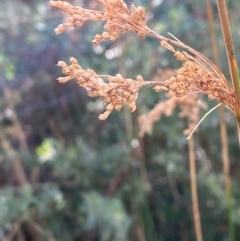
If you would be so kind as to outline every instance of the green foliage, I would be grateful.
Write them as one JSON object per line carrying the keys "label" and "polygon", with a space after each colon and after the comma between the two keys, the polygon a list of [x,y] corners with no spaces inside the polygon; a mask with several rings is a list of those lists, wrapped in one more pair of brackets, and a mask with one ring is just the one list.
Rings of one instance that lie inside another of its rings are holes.
{"label": "green foliage", "polygon": [[[24,187],[18,190],[14,190],[13,188],[9,188],[1,189],[0,195],[1,199],[0,214],[0,226],[4,227],[4,224],[10,224],[20,216],[24,216],[28,214],[28,209],[30,202],[31,204],[32,196],[32,192],[30,187]],[[16,201],[17,198],[17,203]]]}
{"label": "green foliage", "polygon": [[104,241],[109,240],[118,241],[123,240],[127,240],[128,229],[131,223],[130,219],[124,210],[122,203],[119,199],[115,198],[111,199],[105,197],[95,192],[91,192],[83,195],[84,202],[83,207],[83,211],[87,213],[86,227],[89,229],[93,229],[98,228],[100,233],[100,240]]}

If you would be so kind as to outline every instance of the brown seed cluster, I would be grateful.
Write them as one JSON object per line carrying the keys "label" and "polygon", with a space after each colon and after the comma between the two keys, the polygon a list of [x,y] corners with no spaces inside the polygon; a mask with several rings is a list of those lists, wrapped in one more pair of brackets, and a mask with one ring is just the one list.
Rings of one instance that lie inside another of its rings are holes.
{"label": "brown seed cluster", "polygon": [[93,70],[89,69],[84,69],[80,66],[75,58],[71,57],[70,60],[71,64],[68,66],[65,62],[61,61],[58,62],[58,66],[62,67],[62,71],[67,76],[63,77],[59,77],[59,83],[64,83],[72,79],[77,79],[78,83],[82,87],[87,91],[89,96],[94,97],[99,97],[103,99],[106,104],[106,111],[98,117],[102,120],[107,118],[114,109],[118,111],[122,108],[123,104],[127,103],[132,112],[136,109],[136,100],[138,96],[139,89],[143,86],[149,84],[144,81],[142,77],[138,75],[135,80],[129,78],[125,80],[119,73],[115,76],[105,75],[100,75],[96,74]]}
{"label": "brown seed cluster", "polygon": [[146,114],[141,115],[138,117],[139,131],[139,136],[142,137],[146,134],[151,134],[152,132],[153,126],[155,122],[159,121],[162,115],[170,116],[173,112],[178,105],[181,110],[179,116],[182,118],[188,118],[188,128],[184,132],[185,135],[189,135],[190,133],[197,124],[199,119],[200,109],[206,109],[207,107],[205,103],[200,99],[198,94],[190,94],[187,96],[181,97],[177,97],[171,92],[166,92],[167,100],[161,101],[155,105],[155,107]]}
{"label": "brown seed cluster", "polygon": [[[142,127],[141,135],[151,132],[152,123],[159,119],[162,114],[170,115],[177,104],[182,108],[181,116],[185,116],[190,113],[194,116],[195,111],[197,116],[197,110],[193,109],[195,104],[197,108],[202,107],[197,100],[197,93],[202,93],[207,94],[209,98],[218,100],[234,112],[235,108],[235,96],[234,92],[221,72],[211,61],[193,49],[184,44],[173,36],[173,39],[166,38],[153,31],[146,26],[145,21],[146,15],[143,7],[135,7],[134,3],[129,10],[123,0],[98,0],[104,7],[103,11],[96,11],[74,6],[64,1],[54,1],[50,0],[50,5],[61,9],[71,15],[67,19],[65,23],[59,25],[56,29],[57,34],[61,33],[71,27],[79,28],[86,20],[97,21],[106,21],[104,28],[104,32],[95,36],[93,42],[94,46],[107,39],[113,42],[121,34],[127,31],[134,31],[141,37],[149,36],[160,40],[163,47],[171,51],[177,59],[183,62],[183,66],[171,77],[167,77],[165,82],[158,80],[149,81],[145,82],[141,76],[137,76],[137,80],[123,78],[119,73],[115,76],[105,75],[99,75],[90,69],[84,69],[80,66],[75,58],[70,58],[71,63],[69,66],[64,62],[60,61],[58,65],[63,68],[63,73],[67,76],[58,79],[62,83],[74,78],[78,80],[79,85],[86,89],[89,96],[102,98],[107,105],[106,110],[99,118],[106,119],[113,110],[120,110],[123,104],[127,102],[132,112],[136,107],[136,101],[139,90],[142,86],[153,85],[156,92],[170,90],[175,96],[170,94],[168,99],[162,103],[160,103],[146,116],[142,116],[139,120]],[[193,56],[185,52],[176,51],[171,44],[185,49],[190,52]],[[194,123],[197,121],[189,117],[189,123]],[[210,67],[210,72],[205,66]]]}
{"label": "brown seed cluster", "polygon": [[55,30],[56,34],[60,34],[64,32],[67,29],[71,27],[78,28],[82,26],[87,20],[96,21],[103,20],[104,18],[104,14],[103,12],[87,9],[82,8],[77,6],[74,6],[67,2],[63,1],[55,1],[51,0],[50,2],[49,0],[49,5],[51,6],[60,8],[62,11],[67,13],[71,16],[67,18],[65,23],[59,25]]}
{"label": "brown seed cluster", "polygon": [[96,45],[102,41],[108,39],[111,41],[113,41],[119,37],[119,35],[128,31],[133,31],[137,33],[141,37],[145,37],[148,31],[145,22],[146,15],[143,7],[137,7],[132,3],[130,11],[126,4],[123,0],[97,0],[104,5],[104,11],[96,11],[74,6],[66,2],[62,1],[50,1],[50,5],[61,9],[65,12],[67,12],[70,16],[64,24],[60,24],[55,30],[58,35],[68,28],[72,27],[77,28],[81,26],[86,20],[97,21],[102,20],[107,22],[104,26],[104,32],[101,34],[97,34],[93,40],[93,44]]}
{"label": "brown seed cluster", "polygon": [[209,72],[204,69],[199,65],[191,61],[188,61],[183,64],[183,67],[178,70],[176,76],[172,77],[165,81],[165,87],[172,91],[177,97],[182,97],[187,95],[190,93],[196,93],[198,92],[207,94],[210,99],[217,99],[226,106],[234,112],[235,95],[233,90],[227,88],[224,84],[219,78],[215,77],[213,73]]}
{"label": "brown seed cluster", "polygon": [[182,97],[187,95],[190,93],[203,93],[208,95],[209,99],[217,99],[231,110],[234,112],[235,106],[235,97],[234,90],[228,87],[225,83],[221,78],[215,76],[213,72],[208,71],[204,66],[197,62],[195,58],[194,58],[185,52],[176,51],[170,44],[165,41],[161,41],[162,46],[173,52],[177,59],[184,62],[183,67],[178,70],[175,76],[171,77],[170,79],[166,80],[164,86],[170,90],[178,97]]}

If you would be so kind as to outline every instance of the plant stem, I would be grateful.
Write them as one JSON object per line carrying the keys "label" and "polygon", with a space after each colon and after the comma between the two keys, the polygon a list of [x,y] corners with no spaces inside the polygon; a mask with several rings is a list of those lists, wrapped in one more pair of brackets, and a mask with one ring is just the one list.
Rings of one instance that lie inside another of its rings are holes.
{"label": "plant stem", "polygon": [[[225,182],[226,188],[230,186],[230,181],[229,168],[230,164],[229,160],[228,141],[227,130],[225,120],[224,106],[220,106],[219,108],[220,120],[220,131],[221,137],[222,151],[223,167],[224,165]],[[220,67],[219,58],[219,54],[216,37],[216,33],[214,29],[214,21],[212,7],[210,0],[206,0],[207,11],[211,41],[211,45],[213,53],[213,58],[215,63],[218,68]]]}
{"label": "plant stem", "polygon": [[189,161],[191,188],[192,202],[192,206],[194,221],[195,230],[196,236],[196,240],[199,241],[203,241],[201,224],[199,207],[198,198],[197,186],[196,169],[196,164],[194,146],[194,139],[193,137],[188,141],[189,151]]}
{"label": "plant stem", "polygon": [[240,124],[240,84],[238,71],[237,62],[235,56],[233,43],[232,38],[229,21],[227,8],[226,3],[224,0],[217,0],[217,3],[220,20],[225,44],[226,51],[228,59],[229,66],[232,83],[234,87],[236,99],[235,104],[235,115],[237,119],[238,125]]}
{"label": "plant stem", "polygon": [[[225,121],[225,117],[224,108],[223,106],[220,106],[219,110],[220,118],[220,131],[222,150],[223,171],[224,175],[225,183],[225,189],[228,208],[229,218],[228,222],[229,227],[229,231],[230,237],[234,234],[234,226],[232,218],[233,210],[232,202],[231,187],[230,166],[228,143],[227,129]],[[211,45],[213,53],[213,58],[215,63],[218,68],[220,67],[219,58],[219,52],[217,44],[216,32],[214,29],[214,20],[212,6],[210,0],[206,0],[207,15],[208,17],[209,27],[211,39]]]}
{"label": "plant stem", "polygon": [[[229,66],[232,83],[234,87],[236,101],[235,99],[235,115],[237,120],[239,144],[240,144],[240,128],[239,130],[240,122],[240,84],[238,71],[237,62],[235,56],[233,43],[230,26],[229,22],[227,6],[226,7],[226,2],[223,0],[217,0],[217,3],[220,20],[225,44],[226,51],[228,59]],[[233,219],[233,203],[231,191],[231,185],[230,178],[225,180],[227,192],[227,199],[229,210],[230,230],[230,240],[235,240],[235,233]],[[225,172],[228,172],[228,176],[230,171],[226,169]]]}

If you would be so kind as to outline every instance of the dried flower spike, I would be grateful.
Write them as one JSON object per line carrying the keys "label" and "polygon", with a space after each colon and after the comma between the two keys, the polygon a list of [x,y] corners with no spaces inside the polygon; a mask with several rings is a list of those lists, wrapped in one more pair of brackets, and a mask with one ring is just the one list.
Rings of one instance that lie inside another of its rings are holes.
{"label": "dried flower spike", "polygon": [[[106,21],[103,33],[95,36],[93,43],[95,45],[106,39],[113,41],[119,37],[123,33],[130,31],[137,33],[141,37],[149,36],[153,37],[161,41],[161,45],[172,52],[177,59],[183,62],[183,66],[172,76],[164,82],[160,81],[144,81],[141,77],[137,77],[137,80],[123,78],[120,74],[113,76],[96,74],[93,70],[88,69],[84,70],[78,63],[76,59],[70,58],[71,65],[69,66],[65,63],[60,61],[59,64],[63,69],[63,73],[67,76],[59,78],[59,81],[63,83],[73,78],[77,79],[79,84],[87,91],[89,96],[102,98],[107,105],[105,113],[99,119],[106,119],[113,110],[120,110],[123,104],[127,102],[132,111],[136,108],[136,101],[139,89],[143,86],[153,85],[156,92],[170,90],[177,98],[189,96],[193,96],[197,93],[203,93],[208,95],[209,99],[217,99],[235,113],[235,107],[236,97],[234,91],[220,70],[207,58],[195,50],[183,43],[171,34],[172,39],[162,36],[148,28],[145,22],[146,15],[143,7],[136,7],[133,3],[130,10],[123,0],[97,0],[104,5],[103,11],[96,11],[74,6],[66,2],[60,1],[50,1],[50,5],[61,9],[70,15],[66,22],[60,25],[56,29],[56,33],[61,33],[70,27],[80,27],[86,20],[97,21]],[[189,52],[176,50],[172,45],[182,48]],[[172,111],[169,108],[167,114]]]}
{"label": "dried flower spike", "polygon": [[78,83],[82,87],[87,91],[89,96],[94,97],[100,97],[107,104],[105,112],[98,117],[102,120],[106,119],[113,110],[117,110],[118,111],[122,108],[123,104],[127,103],[132,112],[136,109],[136,100],[138,96],[139,89],[143,86],[145,86],[153,83],[151,82],[145,82],[142,76],[138,75],[135,80],[128,78],[123,78],[121,74],[117,74],[116,76],[104,75],[100,75],[96,74],[93,70],[89,69],[84,69],[80,66],[75,58],[71,57],[70,60],[71,64],[68,66],[64,61],[59,61],[58,66],[62,67],[62,71],[67,77],[60,77],[59,80],[60,83],[64,83],[72,79],[77,79]]}
{"label": "dried flower spike", "polygon": [[92,43],[96,45],[104,40],[108,39],[111,41],[113,41],[119,37],[123,33],[129,31],[133,31],[137,33],[140,37],[145,37],[147,34],[147,28],[145,22],[146,15],[143,7],[136,7],[132,2],[131,10],[129,10],[123,0],[99,0],[104,6],[104,11],[97,11],[74,6],[67,2],[61,1],[51,1],[48,3],[52,6],[60,8],[63,11],[69,14],[70,16],[65,23],[59,25],[55,30],[56,33],[59,34],[63,32],[67,29],[71,27],[77,28],[83,25],[87,20],[94,21],[106,21],[106,24],[104,26],[104,33],[96,35]]}

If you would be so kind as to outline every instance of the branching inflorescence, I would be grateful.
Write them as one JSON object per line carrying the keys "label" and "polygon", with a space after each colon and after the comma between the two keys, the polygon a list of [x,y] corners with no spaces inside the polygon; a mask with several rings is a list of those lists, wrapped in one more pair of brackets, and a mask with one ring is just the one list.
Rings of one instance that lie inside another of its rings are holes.
{"label": "branching inflorescence", "polygon": [[[84,69],[80,66],[75,58],[71,57],[70,59],[71,65],[67,66],[65,62],[59,60],[58,66],[61,66],[66,77],[60,77],[59,80],[60,83],[64,83],[71,79],[77,79],[79,85],[83,87],[87,91],[89,96],[94,97],[101,97],[107,105],[106,107],[106,111],[98,117],[102,120],[106,119],[109,115],[114,109],[119,111],[122,107],[124,103],[128,103],[129,106],[132,112],[136,109],[136,100],[138,96],[139,89],[143,86],[155,83],[153,82],[145,82],[142,77],[138,75],[135,80],[128,78],[123,78],[121,74],[117,74],[116,76],[106,75],[99,75],[95,73],[92,69]],[[104,83],[104,79],[108,81]]]}
{"label": "branching inflorescence", "polygon": [[[90,10],[75,6],[63,1],[50,1],[50,5],[59,8],[70,15],[67,19],[65,23],[59,25],[56,29],[56,34],[60,34],[70,27],[79,28],[86,20],[97,21],[106,21],[104,28],[104,33],[96,35],[92,43],[97,46],[104,40],[114,41],[122,34],[128,31],[132,31],[136,33],[141,37],[149,36],[158,39],[163,47],[171,51],[177,59],[183,62],[183,66],[177,71],[175,75],[164,81],[144,81],[140,74],[135,80],[122,77],[119,73],[115,76],[105,75],[99,75],[90,69],[83,69],[75,58],[71,57],[69,66],[64,61],[59,61],[58,65],[61,66],[65,77],[60,77],[59,82],[64,83],[71,79],[77,79],[78,83],[87,91],[89,96],[102,98],[106,104],[106,111],[98,117],[102,120],[106,119],[113,110],[119,111],[125,103],[129,105],[132,112],[136,109],[136,100],[138,96],[139,89],[144,86],[153,86],[156,91],[170,91],[175,95],[169,94],[170,99],[166,100],[173,106],[180,105],[182,109],[182,116],[186,116],[186,108],[205,107],[203,103],[197,100],[197,94],[202,93],[207,94],[210,99],[216,99],[221,103],[227,107],[233,112],[235,111],[235,93],[224,76],[218,68],[208,59],[195,50],[181,42],[173,36],[171,39],[158,34],[149,28],[145,22],[146,15],[144,7],[136,7],[133,3],[129,9],[123,0],[98,0],[104,7],[103,11]],[[152,129],[145,124],[146,128],[141,130],[141,136]],[[160,110],[158,116],[167,111],[163,111],[160,103],[156,108]],[[182,52],[174,49],[173,45],[187,50]],[[144,123],[146,119],[146,115],[139,119],[139,123]],[[156,109],[151,113],[156,119]],[[189,117],[190,123],[196,123]],[[190,97],[187,100],[186,96]]]}

